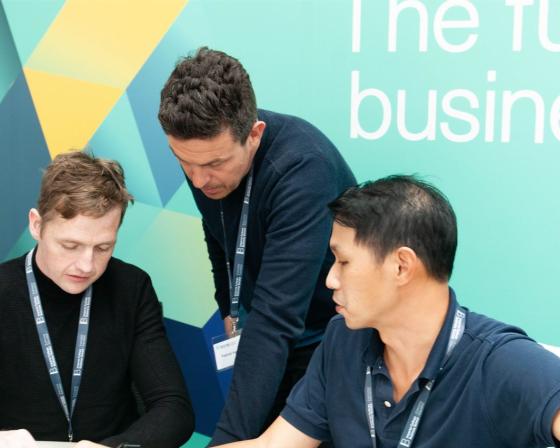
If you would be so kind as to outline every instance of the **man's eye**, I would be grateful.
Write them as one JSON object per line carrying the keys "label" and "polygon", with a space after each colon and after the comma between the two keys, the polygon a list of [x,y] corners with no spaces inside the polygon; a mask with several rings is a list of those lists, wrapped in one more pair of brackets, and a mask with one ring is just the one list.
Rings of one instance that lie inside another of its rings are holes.
{"label": "man's eye", "polygon": [[75,250],[77,247],[77,245],[63,244],[62,243],[62,247],[66,250]]}
{"label": "man's eye", "polygon": [[111,250],[111,246],[100,246],[96,248],[98,249],[97,250],[101,252],[107,252]]}
{"label": "man's eye", "polygon": [[341,265],[345,265],[349,262],[341,260],[340,260],[336,261],[339,262],[337,263]]}

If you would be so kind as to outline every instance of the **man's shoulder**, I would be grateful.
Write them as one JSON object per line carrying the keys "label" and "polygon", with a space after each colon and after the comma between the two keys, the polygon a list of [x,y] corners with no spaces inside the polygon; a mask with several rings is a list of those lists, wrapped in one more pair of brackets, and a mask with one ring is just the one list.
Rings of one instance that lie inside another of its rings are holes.
{"label": "man's shoulder", "polygon": [[479,313],[468,311],[465,333],[470,335],[472,338],[477,339],[494,346],[498,345],[511,340],[520,339],[530,339],[525,332],[520,328],[503,322]]}
{"label": "man's shoulder", "polygon": [[24,265],[26,255],[22,255],[15,258],[10,259],[0,263],[0,273],[4,274],[5,273],[9,273],[15,271],[21,270]]}
{"label": "man's shoulder", "polygon": [[266,148],[266,160],[279,170],[284,171],[296,163],[306,160],[314,160],[332,163],[333,155],[338,159],[340,155],[336,147],[321,130],[307,120],[296,116],[267,111],[259,110],[259,115],[267,124],[267,129],[263,144]]}
{"label": "man's shoulder", "polygon": [[558,358],[529,336],[523,329],[477,313],[469,312],[465,331],[465,335],[471,338],[471,341],[479,347],[478,355],[487,361],[491,360],[495,365],[508,365],[519,363],[523,364],[532,363],[545,365],[547,359],[551,359],[554,368],[558,369],[560,362]]}
{"label": "man's shoulder", "polygon": [[23,255],[0,263],[0,285],[4,286],[13,283],[13,281],[18,281],[25,278],[25,256],[27,255]]}

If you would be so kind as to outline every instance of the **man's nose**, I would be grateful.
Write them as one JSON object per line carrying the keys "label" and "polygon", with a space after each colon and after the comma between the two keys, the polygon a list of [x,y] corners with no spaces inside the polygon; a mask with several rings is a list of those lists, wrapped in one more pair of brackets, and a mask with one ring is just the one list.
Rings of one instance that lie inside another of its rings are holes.
{"label": "man's nose", "polygon": [[339,289],[340,285],[340,283],[338,279],[338,275],[336,271],[336,261],[331,267],[326,278],[325,283],[328,289],[334,290]]}
{"label": "man's nose", "polygon": [[209,177],[205,169],[200,167],[191,167],[190,171],[190,179],[193,184],[195,188],[201,189],[208,183]]}
{"label": "man's nose", "polygon": [[92,273],[94,264],[93,258],[94,256],[94,252],[93,248],[87,248],[82,251],[76,263],[76,265],[80,272],[87,274]]}

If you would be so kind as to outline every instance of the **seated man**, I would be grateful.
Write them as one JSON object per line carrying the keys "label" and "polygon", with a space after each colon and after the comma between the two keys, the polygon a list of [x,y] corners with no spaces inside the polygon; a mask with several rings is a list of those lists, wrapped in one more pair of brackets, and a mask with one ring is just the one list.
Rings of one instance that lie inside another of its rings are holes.
{"label": "seated man", "polygon": [[[29,229],[38,245],[26,255],[0,264],[0,430],[0,447],[35,447],[35,440],[74,441],[91,440],[110,447],[126,445],[159,448],[177,448],[192,435],[194,424],[193,412],[181,372],[165,334],[160,304],[148,275],[138,268],[112,257],[118,230],[131,196],[126,189],[122,169],[117,162],[97,159],[80,151],[57,156],[44,173],[37,209],[29,212]],[[146,411],[139,416],[132,384],[136,387]],[[98,446],[88,442],[80,442],[78,446]]]}
{"label": "seated man", "polygon": [[259,439],[225,445],[233,447],[317,448],[321,440],[330,440],[339,448],[400,448],[545,447],[560,444],[560,359],[537,344],[521,330],[462,308],[447,283],[452,271],[457,241],[456,217],[448,201],[437,189],[412,177],[394,176],[348,190],[330,205],[335,221],[330,243],[336,258],[327,278],[339,314],[329,324],[324,340],[314,354],[305,376],[294,388],[281,415]]}

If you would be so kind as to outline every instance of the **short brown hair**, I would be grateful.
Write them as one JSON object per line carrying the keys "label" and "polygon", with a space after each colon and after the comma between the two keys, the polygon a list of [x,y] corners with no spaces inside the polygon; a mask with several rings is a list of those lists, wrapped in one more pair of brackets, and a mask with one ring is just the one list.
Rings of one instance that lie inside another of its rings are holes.
{"label": "short brown hair", "polygon": [[53,218],[56,213],[60,214],[64,219],[71,219],[80,214],[96,218],[103,216],[115,207],[121,207],[121,223],[129,202],[133,203],[133,198],[126,188],[123,169],[119,163],[115,161],[97,158],[84,152],[75,151],[57,155],[44,172],[38,204],[38,210],[44,223]]}

